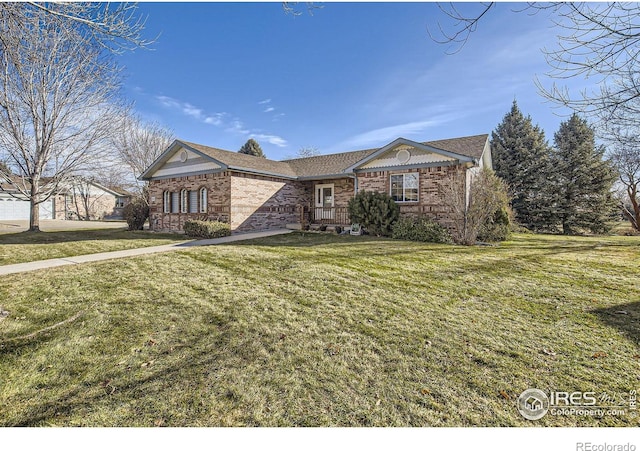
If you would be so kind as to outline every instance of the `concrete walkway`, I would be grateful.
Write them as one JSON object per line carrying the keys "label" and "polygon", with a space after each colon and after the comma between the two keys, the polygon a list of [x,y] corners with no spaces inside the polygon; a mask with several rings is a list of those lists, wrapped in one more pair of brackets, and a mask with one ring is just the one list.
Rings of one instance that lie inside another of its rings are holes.
{"label": "concrete walkway", "polygon": [[188,249],[192,247],[215,245],[285,234],[292,232],[293,230],[283,229],[269,231],[245,233],[219,238],[180,242],[164,245],[115,251],[102,253],[81,255],[77,256],[60,258],[0,266],[0,276],[11,274],[70,265],[136,256],[171,251]]}

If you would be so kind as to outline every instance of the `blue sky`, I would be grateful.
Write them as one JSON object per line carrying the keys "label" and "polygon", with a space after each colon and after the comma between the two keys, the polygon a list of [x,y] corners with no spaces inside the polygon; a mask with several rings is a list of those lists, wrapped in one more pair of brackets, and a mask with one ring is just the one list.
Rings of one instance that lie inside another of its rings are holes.
{"label": "blue sky", "polygon": [[[269,158],[282,160],[302,147],[316,147],[322,154],[382,146],[400,136],[415,140],[432,140],[492,132],[516,98],[523,113],[531,115],[551,139],[567,112],[553,107],[538,94],[533,80],[536,75],[547,85],[552,82],[543,76],[548,69],[541,48],[555,46],[557,30],[550,28],[549,16],[510,12],[519,4],[501,4],[483,21],[462,50],[452,55],[446,54],[449,47],[431,41],[426,28],[434,29],[438,20],[450,25],[434,3],[323,3],[323,8],[297,16],[284,14],[282,3],[139,3],[140,12],[147,16],[147,37],[160,35],[152,50],[140,50],[118,57],[125,70],[124,92],[144,118],[165,124],[181,139],[235,151],[251,137],[258,141]],[[588,86],[581,80],[569,80],[572,91]]]}

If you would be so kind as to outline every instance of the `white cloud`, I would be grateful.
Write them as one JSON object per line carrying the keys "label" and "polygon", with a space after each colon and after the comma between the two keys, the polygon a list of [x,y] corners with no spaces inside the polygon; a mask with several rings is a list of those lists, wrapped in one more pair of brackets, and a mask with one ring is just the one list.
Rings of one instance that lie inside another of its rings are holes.
{"label": "white cloud", "polygon": [[203,115],[203,110],[192,105],[188,103],[184,103],[182,107],[182,110],[184,114],[195,118],[196,119],[200,120],[204,120]]}
{"label": "white cloud", "polygon": [[[164,107],[180,111],[183,114],[206,124],[222,128],[227,132],[251,137],[262,140],[279,147],[287,147],[287,141],[282,137],[275,135],[260,133],[247,127],[240,119],[236,118],[230,121],[229,114],[224,112],[210,113],[206,113],[203,109],[186,102],[181,101],[168,96],[159,95],[155,97]],[[271,98],[258,102],[261,104],[267,104],[271,102]],[[273,107],[267,107],[263,112],[270,112],[276,109]],[[285,115],[281,113],[275,117]]]}
{"label": "white cloud", "polygon": [[422,134],[425,130],[442,124],[450,119],[445,116],[438,118],[425,121],[412,122],[374,129],[354,136],[344,142],[339,146],[348,149],[352,149],[383,145],[399,137],[403,137],[407,138],[413,135]]}
{"label": "white cloud", "polygon": [[246,129],[244,125],[240,120],[236,119],[229,124],[229,125],[226,129],[226,131],[238,133],[245,135],[250,133],[251,132],[247,129]]}
{"label": "white cloud", "polygon": [[225,113],[216,113],[213,115],[208,116],[204,119],[204,123],[217,126],[221,126],[223,123],[223,118],[225,115]]}
{"label": "white cloud", "polygon": [[268,104],[273,100],[269,98],[270,99],[266,99],[258,102],[258,104],[262,105],[267,104]]}
{"label": "white cloud", "polygon": [[270,143],[279,147],[286,147],[288,143],[285,139],[276,135],[259,134],[253,133],[249,136],[254,139],[266,141]]}

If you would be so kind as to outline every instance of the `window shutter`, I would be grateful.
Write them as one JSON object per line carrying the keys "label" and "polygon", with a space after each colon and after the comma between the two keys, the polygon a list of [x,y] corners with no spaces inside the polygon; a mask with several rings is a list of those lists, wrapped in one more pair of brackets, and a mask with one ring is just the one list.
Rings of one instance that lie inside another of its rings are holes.
{"label": "window shutter", "polygon": [[198,213],[198,192],[196,191],[189,191],[189,213]]}

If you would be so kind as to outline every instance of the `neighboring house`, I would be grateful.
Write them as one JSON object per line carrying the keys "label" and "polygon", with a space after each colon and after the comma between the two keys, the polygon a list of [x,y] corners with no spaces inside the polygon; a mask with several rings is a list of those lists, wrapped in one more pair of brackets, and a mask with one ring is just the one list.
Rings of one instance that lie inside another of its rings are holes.
{"label": "neighboring house", "polygon": [[[29,220],[30,216],[30,201],[24,196],[15,188],[14,184],[22,185],[22,179],[11,174],[10,176],[0,177],[0,220]],[[40,219],[54,219],[54,201],[51,199],[39,204]],[[23,187],[26,189],[31,186],[27,184]]]}
{"label": "neighboring house", "polygon": [[110,220],[122,220],[124,217],[123,213],[124,211],[124,207],[130,203],[134,195],[121,188],[115,187],[111,189],[116,193],[115,206],[112,211],[112,212],[105,215],[103,219]]}
{"label": "neighboring house", "polygon": [[317,224],[350,225],[347,206],[349,200],[360,190],[387,192],[399,203],[401,214],[410,215],[424,214],[448,226],[450,209],[442,199],[440,185],[453,182],[452,174],[459,174],[467,194],[472,173],[483,167],[493,167],[487,135],[474,136],[428,142],[417,142],[399,138],[381,148],[279,161],[237,153],[177,140],[141,175],[140,179],[149,181],[150,228],[157,231],[181,231],[187,218],[217,220],[230,222],[232,231],[248,231],[287,227],[301,227]]}
{"label": "neighboring house", "polygon": [[120,218],[113,217],[116,212],[118,201],[122,199],[123,193],[107,187],[89,179],[82,177],[74,177],[60,186],[56,194],[52,196],[54,204],[54,219],[95,220],[101,220],[108,216],[111,219],[122,219],[120,208]]}
{"label": "neighboring house", "polygon": [[[97,183],[81,177],[76,177],[59,186],[56,192],[47,200],[39,205],[41,219],[81,219],[100,220],[108,216],[112,219],[122,219],[121,208],[119,217],[113,217],[118,211],[117,206],[119,201],[124,207],[128,201],[129,195],[103,186]],[[18,192],[13,185],[4,180],[0,182],[0,220],[29,220],[30,212],[30,201]],[[11,176],[13,183],[22,183],[21,179],[16,176]]]}

